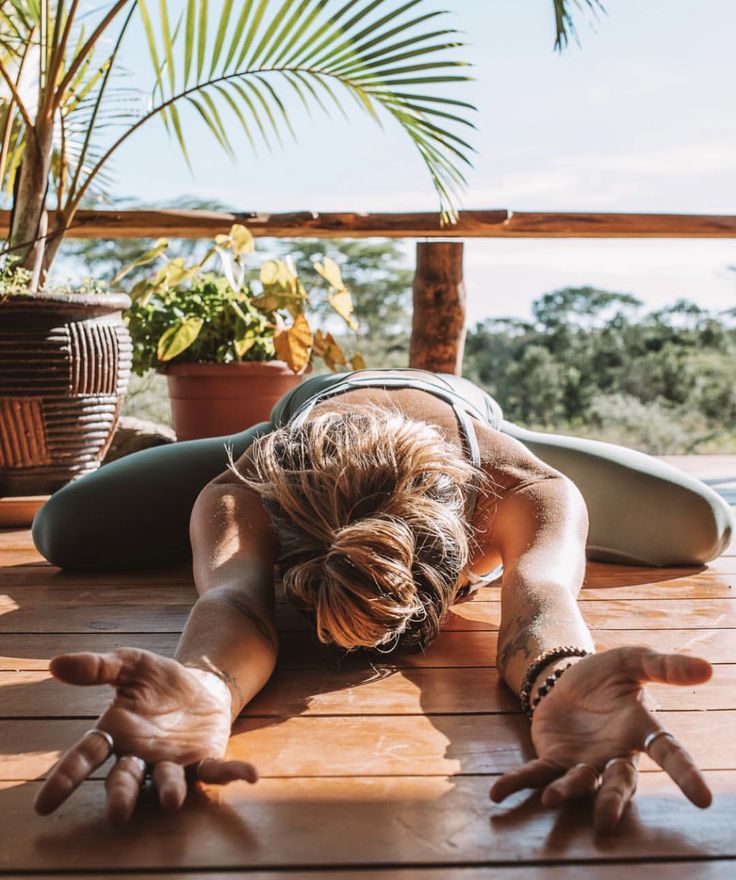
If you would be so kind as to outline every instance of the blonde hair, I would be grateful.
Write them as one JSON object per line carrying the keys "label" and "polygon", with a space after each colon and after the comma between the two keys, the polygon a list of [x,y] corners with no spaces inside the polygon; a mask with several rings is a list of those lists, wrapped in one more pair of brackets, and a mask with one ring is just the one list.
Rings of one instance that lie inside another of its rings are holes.
{"label": "blonde hair", "polygon": [[318,414],[301,425],[287,425],[254,441],[249,451],[254,476],[237,475],[260,495],[276,530],[280,546],[279,566],[285,593],[293,603],[313,617],[318,640],[348,649],[360,647],[391,649],[398,645],[423,647],[434,638],[452,603],[468,559],[471,531],[464,515],[464,487],[480,475],[435,427],[373,405]]}

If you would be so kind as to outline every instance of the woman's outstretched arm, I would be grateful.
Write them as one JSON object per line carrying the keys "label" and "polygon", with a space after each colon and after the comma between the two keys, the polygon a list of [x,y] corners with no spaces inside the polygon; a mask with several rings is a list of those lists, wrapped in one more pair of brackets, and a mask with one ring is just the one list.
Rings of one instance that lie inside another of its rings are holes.
{"label": "woman's outstretched arm", "polygon": [[[594,826],[600,833],[614,830],[636,789],[638,755],[649,745],[649,755],[667,772],[694,805],[708,807],[712,793],[690,756],[649,710],[644,684],[652,681],[686,686],[707,681],[712,672],[710,665],[701,658],[659,653],[649,648],[631,646],[580,658],[564,658],[539,669],[530,696],[532,700],[549,673],[572,662],[534,709],[531,725],[531,738],[538,757],[499,778],[490,790],[491,797],[497,801],[522,788],[542,788],[542,805],[552,807],[578,796],[596,792]],[[535,482],[501,499],[492,533],[503,560],[502,617],[499,636],[498,667],[508,685],[518,694],[527,670],[546,649],[570,645],[592,651],[593,641],[575,600],[584,576],[584,549],[587,523],[584,505],[576,488],[565,477],[553,477]]]}
{"label": "woman's outstretched arm", "polygon": [[276,542],[266,513],[256,493],[241,484],[227,481],[227,474],[207,486],[199,496],[192,512],[190,534],[193,552],[194,577],[199,596],[185,627],[176,652],[176,659],[183,664],[210,672],[226,683],[231,694],[233,719],[269,679],[275,666],[278,650],[278,637],[274,616],[275,599],[273,574],[276,557]]}
{"label": "woman's outstretched arm", "polygon": [[490,538],[500,551],[504,566],[502,582],[502,615],[498,644],[497,669],[511,689],[518,693],[529,664],[546,649],[566,645],[573,645],[589,651],[594,651],[594,644],[577,602],[585,571],[585,546],[588,522],[586,508],[580,493],[571,481],[561,476],[538,480],[505,496],[496,509]]}
{"label": "woman's outstretched arm", "polygon": [[187,623],[174,660],[138,649],[121,648],[106,654],[85,653],[62,655],[51,660],[51,672],[60,680],[81,686],[107,684],[114,688],[113,700],[94,725],[95,731],[84,736],[63,755],[40,790],[35,803],[38,813],[51,813],[114,751],[119,757],[107,777],[107,817],[115,823],[127,821],[135,806],[146,766],[150,769],[162,805],[167,809],[178,809],[186,798],[186,775],[211,783],[224,783],[237,779],[256,781],[256,770],[247,762],[223,760],[233,719],[270,676],[276,661],[277,641],[273,615],[273,567],[275,552],[270,526],[259,499],[243,486],[226,484],[221,477],[203,490],[195,506],[191,522],[196,584],[200,594]]}

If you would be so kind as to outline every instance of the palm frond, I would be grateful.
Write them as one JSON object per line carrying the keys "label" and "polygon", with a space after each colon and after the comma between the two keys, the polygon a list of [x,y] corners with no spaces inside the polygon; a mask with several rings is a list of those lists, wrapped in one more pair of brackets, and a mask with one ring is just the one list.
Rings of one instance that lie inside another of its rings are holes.
{"label": "palm frond", "polygon": [[600,14],[605,14],[606,10],[601,0],[553,0],[556,32],[556,37],[554,47],[556,51],[561,51],[567,47],[571,38],[579,42],[577,31],[574,18],[575,13],[582,14],[587,13],[597,17]]}
{"label": "palm frond", "polygon": [[[295,96],[308,111],[327,112],[331,104],[344,114],[347,97],[379,123],[390,118],[403,128],[425,162],[440,198],[442,212],[449,216],[457,202],[457,192],[464,179],[458,166],[467,165],[474,148],[455,129],[472,127],[472,105],[452,97],[452,89],[470,78],[458,53],[465,45],[454,28],[437,25],[445,13],[428,8],[430,0],[345,0],[330,13],[328,0],[243,0],[237,16],[232,0],[224,0],[218,10],[203,0],[186,0],[182,28],[171,29],[167,0],[158,0],[158,10],[151,0],[137,0],[154,71],[153,106],[139,124],[159,114],[170,129],[175,128],[178,145],[186,152],[185,125],[172,125],[177,107],[188,105],[226,153],[233,154],[231,118],[255,150],[256,134],[270,148],[274,141],[282,144],[284,132],[294,135],[288,101]],[[598,0],[567,0],[592,3]]]}

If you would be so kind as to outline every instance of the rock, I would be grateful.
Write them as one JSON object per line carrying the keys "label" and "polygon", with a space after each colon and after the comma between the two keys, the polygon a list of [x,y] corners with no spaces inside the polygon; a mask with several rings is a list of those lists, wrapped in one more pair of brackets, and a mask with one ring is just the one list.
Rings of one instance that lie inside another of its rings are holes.
{"label": "rock", "polygon": [[171,443],[176,441],[176,436],[172,428],[165,425],[129,416],[122,416],[119,420],[112,442],[103,460],[102,465],[141,450]]}

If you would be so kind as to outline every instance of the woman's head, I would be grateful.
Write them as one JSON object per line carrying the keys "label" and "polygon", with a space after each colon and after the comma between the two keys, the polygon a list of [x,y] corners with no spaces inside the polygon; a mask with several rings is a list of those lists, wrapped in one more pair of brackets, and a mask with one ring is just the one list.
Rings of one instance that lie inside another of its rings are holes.
{"label": "woman's head", "polygon": [[464,515],[464,486],[474,478],[474,470],[461,453],[432,426],[374,406],[320,413],[300,426],[287,425],[255,441],[249,452],[255,476],[241,479],[260,494],[276,530],[280,547],[279,565],[285,592],[291,601],[314,618],[318,640],[348,649],[360,647],[389,648],[399,644],[423,646],[431,642],[454,598],[460,577],[468,561],[470,533]]}

